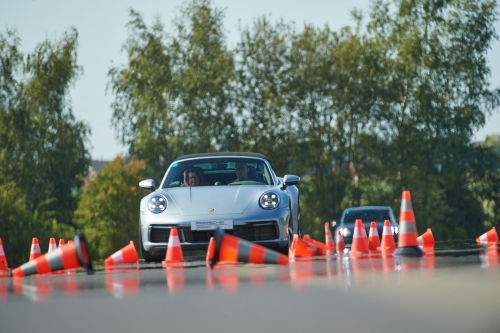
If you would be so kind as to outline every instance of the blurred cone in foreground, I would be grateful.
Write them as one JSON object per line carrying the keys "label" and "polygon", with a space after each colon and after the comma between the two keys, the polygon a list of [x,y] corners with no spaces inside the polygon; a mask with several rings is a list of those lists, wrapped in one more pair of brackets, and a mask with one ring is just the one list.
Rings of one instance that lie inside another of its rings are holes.
{"label": "blurred cone in foreground", "polygon": [[423,255],[422,250],[418,247],[418,243],[417,239],[418,235],[415,220],[410,193],[410,191],[403,191],[402,195],[402,199],[400,213],[400,220],[398,242],[398,247],[396,250],[396,255],[407,256],[416,256],[420,257]]}
{"label": "blurred cone in foreground", "polygon": [[476,242],[480,244],[488,244],[497,243],[498,241],[498,235],[496,230],[495,227],[492,227],[492,229],[482,235],[477,238],[476,237]]}
{"label": "blurred cone in foreground", "polygon": [[217,229],[214,233],[215,246],[213,258],[211,260],[210,267],[213,267],[218,261],[233,262],[243,262],[259,264],[275,264],[286,265],[288,264],[288,260],[287,256],[266,248],[260,245],[246,241],[235,236],[226,234],[222,229]]}
{"label": "blurred cone in foreground", "polygon": [[361,219],[356,219],[355,224],[352,242],[350,254],[357,255],[369,253],[369,246],[364,224],[363,224]]}
{"label": "blurred cone in foreground", "polygon": [[330,228],[330,224],[329,222],[325,222],[324,226],[325,228],[325,241],[327,248],[328,246],[327,254],[333,254],[335,250],[335,243],[333,239],[332,233]]}
{"label": "blurred cone in foreground", "polygon": [[4,250],[2,240],[0,237],[0,277],[3,276],[8,276],[9,274],[9,270],[7,261]]}
{"label": "blurred cone in foreground", "polygon": [[345,243],[342,235],[340,231],[341,230],[337,231],[336,246],[336,250],[337,254],[341,255],[343,252],[345,248]]}
{"label": "blurred cone in foreground", "polygon": [[381,243],[380,250],[383,252],[393,252],[395,249],[395,244],[391,226],[389,220],[385,220],[383,230]]}
{"label": "blurred cone in foreground", "polygon": [[313,240],[315,239],[310,238],[308,234],[307,234],[303,236],[303,240],[308,243],[317,247],[318,248],[317,253],[317,255],[321,255],[322,256],[327,254],[327,252],[329,249],[326,244],[319,241]]}
{"label": "blurred cone in foreground", "polygon": [[124,247],[107,258],[106,258],[105,262],[105,266],[112,266],[117,264],[128,263],[138,263],[139,260],[137,252],[133,241],[131,241],[128,245]]}
{"label": "blurred cone in foreground", "polygon": [[74,243],[66,245],[63,249],[60,248],[56,250],[41,256],[20,266],[12,271],[12,275],[15,277],[22,277],[34,274],[41,274],[66,269],[77,268],[82,266],[87,269],[88,274],[93,274],[93,269],[89,253],[85,239],[82,233],[78,231],[76,237],[75,235]]}
{"label": "blurred cone in foreground", "polygon": [[380,245],[380,239],[378,234],[377,227],[375,222],[371,222],[370,228],[368,242],[369,240],[369,250],[372,251],[379,251]]}
{"label": "blurred cone in foreground", "polygon": [[32,242],[30,254],[29,261],[33,260],[41,256],[41,252],[38,240],[36,237],[32,239]]}
{"label": "blurred cone in foreground", "polygon": [[173,265],[185,262],[182,251],[178,234],[178,230],[174,227],[172,228],[170,233],[169,240],[167,248],[165,260],[161,263],[166,264],[173,264]]}
{"label": "blurred cone in foreground", "polygon": [[417,238],[418,246],[424,247],[427,248],[432,247],[435,245],[435,241],[431,230],[429,227],[426,232]]}
{"label": "blurred cone in foreground", "polygon": [[[66,270],[66,273],[69,274],[75,274],[76,272],[76,268],[74,268]],[[69,245],[73,246],[73,240],[68,240],[67,244],[63,246],[71,246]]]}
{"label": "blurred cone in foreground", "polygon": [[291,258],[304,257],[311,257],[316,255],[320,255],[318,253],[322,251],[319,248],[314,245],[307,242],[302,239],[296,234],[294,234],[293,239],[291,246],[289,250],[289,257]]}
{"label": "blurred cone in foreground", "polygon": [[210,267],[210,262],[213,257],[214,253],[215,245],[215,241],[213,237],[211,237],[209,243],[207,251],[206,258],[207,266]]}

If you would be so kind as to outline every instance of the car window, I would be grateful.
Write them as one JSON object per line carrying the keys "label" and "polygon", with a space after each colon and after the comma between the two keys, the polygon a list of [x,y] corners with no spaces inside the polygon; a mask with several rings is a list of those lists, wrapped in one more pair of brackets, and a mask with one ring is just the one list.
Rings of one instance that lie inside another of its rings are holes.
{"label": "car window", "polygon": [[215,157],[217,158],[196,159],[177,162],[172,164],[169,169],[162,186],[164,188],[191,186],[189,182],[185,180],[185,174],[188,179],[192,172],[199,179],[198,186],[220,186],[243,185],[274,185],[273,179],[271,171],[263,160],[250,158],[225,158]]}
{"label": "car window", "polygon": [[343,223],[354,223],[356,219],[361,219],[364,223],[373,221],[378,222],[382,222],[386,220],[394,221],[394,217],[389,209],[373,209],[351,210],[347,209],[344,213],[343,219]]}

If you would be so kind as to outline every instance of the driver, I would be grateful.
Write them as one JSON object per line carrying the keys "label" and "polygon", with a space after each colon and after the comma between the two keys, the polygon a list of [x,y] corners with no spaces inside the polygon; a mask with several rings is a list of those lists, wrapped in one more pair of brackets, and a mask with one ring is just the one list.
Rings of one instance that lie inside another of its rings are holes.
{"label": "driver", "polygon": [[235,173],[236,177],[237,177],[235,181],[248,180],[249,180],[248,175],[249,169],[246,163],[241,162],[237,162],[235,166]]}

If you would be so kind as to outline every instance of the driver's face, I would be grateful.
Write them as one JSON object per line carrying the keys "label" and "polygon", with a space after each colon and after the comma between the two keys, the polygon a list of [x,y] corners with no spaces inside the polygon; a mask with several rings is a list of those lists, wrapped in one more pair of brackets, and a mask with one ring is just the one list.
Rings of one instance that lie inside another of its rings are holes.
{"label": "driver's face", "polygon": [[189,186],[198,186],[199,182],[199,178],[197,174],[194,172],[189,172],[188,175],[188,180]]}
{"label": "driver's face", "polygon": [[246,163],[236,163],[235,169],[235,173],[237,178],[248,178],[248,171],[249,171],[248,167]]}

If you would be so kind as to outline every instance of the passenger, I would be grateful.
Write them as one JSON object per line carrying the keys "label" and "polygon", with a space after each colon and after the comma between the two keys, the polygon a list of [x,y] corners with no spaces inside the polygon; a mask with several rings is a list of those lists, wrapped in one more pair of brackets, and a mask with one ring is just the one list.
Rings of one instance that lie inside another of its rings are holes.
{"label": "passenger", "polygon": [[184,171],[184,182],[183,186],[206,186],[210,185],[205,179],[202,174],[199,173],[204,172],[196,169],[198,168],[191,168]]}
{"label": "passenger", "polygon": [[235,174],[237,178],[236,178],[235,182],[240,181],[246,180],[250,180],[250,178],[248,178],[248,175],[249,169],[246,163],[241,162],[237,162],[235,166]]}

